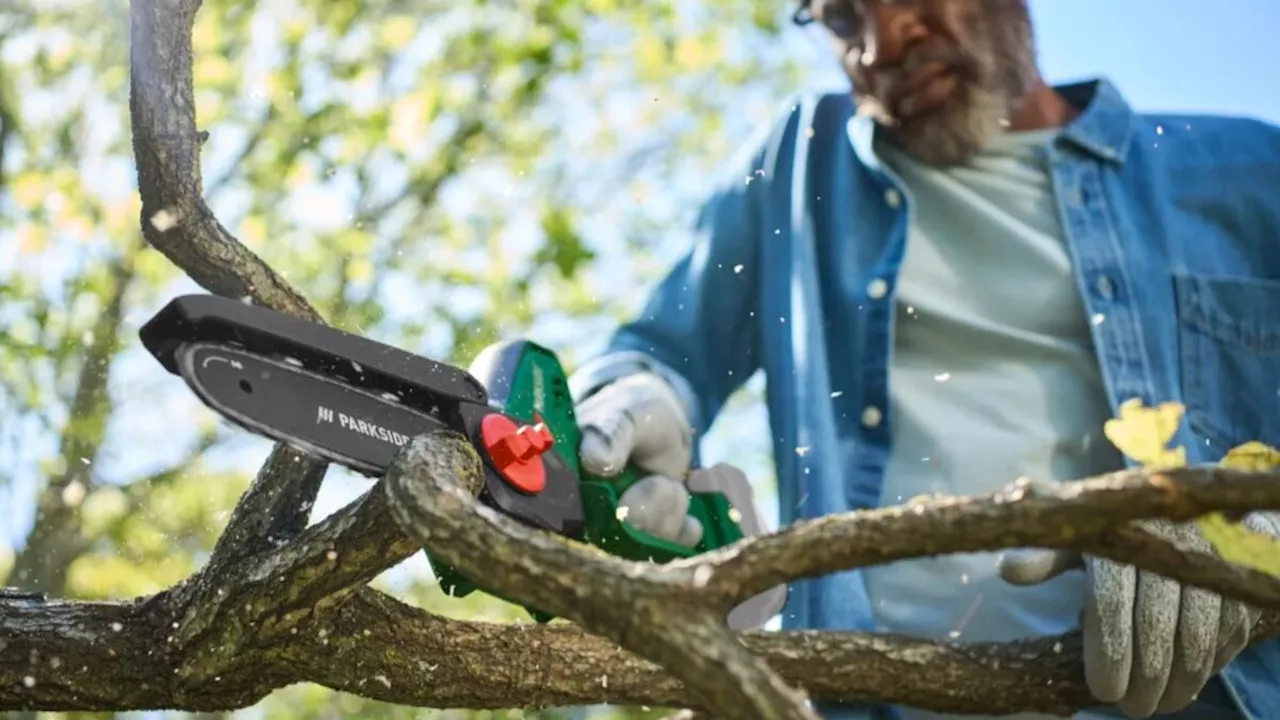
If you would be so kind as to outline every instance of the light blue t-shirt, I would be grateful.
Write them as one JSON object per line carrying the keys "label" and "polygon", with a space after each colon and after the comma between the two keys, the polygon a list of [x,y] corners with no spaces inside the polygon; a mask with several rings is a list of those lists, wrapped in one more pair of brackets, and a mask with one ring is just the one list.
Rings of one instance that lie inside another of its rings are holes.
{"label": "light blue t-shirt", "polygon": [[[1009,133],[967,163],[947,170],[921,165],[887,144],[876,149],[912,199],[905,257],[898,287],[889,388],[894,450],[887,469],[881,505],[897,505],[921,494],[978,495],[998,490],[1022,476],[1063,482],[1122,468],[1124,461],[1100,431],[1111,412],[1091,340],[1089,318],[1075,283],[1042,150],[1054,131]],[[867,587],[879,629],[944,640],[1000,642],[1068,632],[1077,627],[1085,593],[1083,572],[1070,572],[1035,587],[1012,586],[999,577],[996,552],[906,560],[866,570]],[[936,714],[907,710],[905,720],[942,717]],[[1018,715],[1028,720],[1051,716]]]}

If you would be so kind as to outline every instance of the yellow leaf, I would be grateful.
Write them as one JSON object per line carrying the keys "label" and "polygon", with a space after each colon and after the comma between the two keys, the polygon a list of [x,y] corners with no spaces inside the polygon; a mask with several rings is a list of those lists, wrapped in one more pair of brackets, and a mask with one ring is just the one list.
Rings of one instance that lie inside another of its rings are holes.
{"label": "yellow leaf", "polygon": [[258,74],[256,78],[260,84],[261,92],[270,97],[278,97],[284,94],[285,90],[289,87],[288,69],[276,69],[278,70]]}
{"label": "yellow leaf", "polygon": [[[1241,524],[1231,522],[1221,513],[1213,513],[1198,518],[1196,522],[1202,534],[1223,559],[1280,577],[1280,541],[1265,535],[1253,532]],[[1260,442],[1251,441],[1230,449],[1218,464],[1223,467],[1252,472],[1267,472],[1280,469],[1280,450]]]}
{"label": "yellow leaf", "polygon": [[67,233],[77,242],[86,242],[94,237],[95,228],[88,219],[82,215],[74,215],[59,224],[62,231]]}
{"label": "yellow leaf", "polygon": [[277,20],[277,26],[281,31],[281,35],[284,40],[289,43],[298,43],[303,39],[309,28],[306,15],[301,13],[288,15],[286,20]]}
{"label": "yellow leaf", "polygon": [[702,38],[690,36],[684,36],[677,43],[675,50],[675,62],[686,69],[697,69],[711,64],[720,58],[721,50],[718,37]]}
{"label": "yellow leaf", "polygon": [[201,13],[198,20],[192,36],[193,55],[197,57],[218,51],[222,38],[222,31],[218,16],[207,13]]}
{"label": "yellow leaf", "polygon": [[337,160],[346,163],[352,163],[369,151],[369,144],[367,134],[351,132],[340,135],[341,141],[337,154]]}
{"label": "yellow leaf", "polygon": [[635,57],[638,63],[638,70],[642,78],[648,79],[656,75],[664,65],[667,57],[667,50],[661,38],[653,33],[646,33],[639,38]]}
{"label": "yellow leaf", "polygon": [[[1131,399],[1121,405],[1119,418],[1107,421],[1104,426],[1104,433],[1119,450],[1148,469],[1181,467],[1186,465],[1185,448],[1181,446],[1170,450],[1167,446],[1175,435],[1185,408],[1179,403],[1163,403],[1153,408],[1144,407],[1139,399]],[[1196,525],[1220,557],[1227,561],[1280,577],[1280,540],[1251,531],[1241,524],[1232,522],[1222,513],[1212,513],[1196,518]],[[1280,468],[1280,450],[1258,442],[1248,442],[1231,449],[1220,462],[1220,466],[1247,471],[1264,472]]]}
{"label": "yellow leaf", "polygon": [[294,163],[289,169],[285,177],[285,186],[292,189],[309,185],[314,180],[315,176],[314,170],[310,164],[304,161]]}
{"label": "yellow leaf", "polygon": [[211,121],[221,119],[224,115],[225,110],[224,95],[207,89],[196,88],[194,94],[196,106],[196,116],[201,119],[202,124],[209,124]]}
{"label": "yellow leaf", "polygon": [[1260,442],[1250,441],[1229,450],[1219,464],[1221,467],[1255,472],[1268,472],[1273,470],[1280,469],[1280,450]]}
{"label": "yellow leaf", "polygon": [[413,93],[400,98],[391,106],[389,127],[387,134],[387,145],[400,152],[408,152],[413,146],[421,141],[428,128],[429,98],[426,93]]}
{"label": "yellow leaf", "polygon": [[1151,408],[1145,407],[1140,399],[1133,398],[1120,405],[1120,416],[1104,423],[1104,432],[1107,438],[1128,457],[1148,468],[1169,468],[1186,466],[1185,447],[1167,448],[1177,431],[1184,409],[1180,403],[1167,402]]}
{"label": "yellow leaf", "polygon": [[1203,536],[1213,547],[1219,556],[1228,561],[1263,572],[1280,577],[1280,542],[1274,538],[1251,531],[1241,524],[1229,521],[1222,513],[1211,513],[1198,518],[1196,522]]}
{"label": "yellow leaf", "polygon": [[121,235],[128,231],[137,231],[139,226],[139,219],[141,207],[140,198],[136,192],[131,192],[119,200],[104,207],[103,212],[103,231],[110,236]]}

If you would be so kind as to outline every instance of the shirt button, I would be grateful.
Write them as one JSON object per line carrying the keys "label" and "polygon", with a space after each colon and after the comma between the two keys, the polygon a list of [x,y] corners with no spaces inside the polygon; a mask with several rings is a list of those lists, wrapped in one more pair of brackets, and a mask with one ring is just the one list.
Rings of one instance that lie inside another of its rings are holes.
{"label": "shirt button", "polygon": [[1103,299],[1109,300],[1113,299],[1115,292],[1114,286],[1110,278],[1104,275],[1099,277],[1095,284],[1096,290]]}
{"label": "shirt button", "polygon": [[880,409],[874,405],[870,405],[865,407],[862,412],[861,419],[863,425],[869,428],[878,427],[882,420],[882,413]]}
{"label": "shirt button", "polygon": [[897,209],[901,203],[901,194],[896,189],[890,188],[884,192],[884,200],[890,208]]}
{"label": "shirt button", "polygon": [[888,285],[882,278],[876,278],[867,285],[866,291],[869,298],[878,300],[886,296],[888,290]]}

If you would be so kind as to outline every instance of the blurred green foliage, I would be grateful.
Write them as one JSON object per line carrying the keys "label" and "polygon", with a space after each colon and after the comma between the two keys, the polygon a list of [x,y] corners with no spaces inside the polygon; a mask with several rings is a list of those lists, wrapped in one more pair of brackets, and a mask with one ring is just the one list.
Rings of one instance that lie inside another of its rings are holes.
{"label": "blurred green foliage", "polygon": [[[365,0],[277,0],[261,3],[204,0],[193,31],[197,122],[210,135],[202,156],[206,198],[224,225],[307,295],[333,325],[464,366],[486,343],[524,333],[556,348],[571,366],[636,299],[675,248],[706,176],[797,82],[799,70],[786,54],[765,51],[788,13],[776,0],[659,0],[641,4],[602,0]],[[269,445],[220,422],[137,345],[136,330],[170,296],[199,289],[141,240],[128,115],[128,4],[126,0],[10,0],[0,5],[0,344],[0,461],[0,530],[0,582],[77,598],[121,598],[159,591],[199,568]],[[282,689],[238,716],[281,718],[558,718],[564,713],[431,711],[390,707],[313,685]],[[378,579],[378,586],[429,610],[453,617],[528,622],[522,611],[486,596],[446,598],[419,557]],[[368,485],[361,479],[332,468],[317,512],[331,511]],[[598,717],[659,718],[662,709],[616,709]]]}

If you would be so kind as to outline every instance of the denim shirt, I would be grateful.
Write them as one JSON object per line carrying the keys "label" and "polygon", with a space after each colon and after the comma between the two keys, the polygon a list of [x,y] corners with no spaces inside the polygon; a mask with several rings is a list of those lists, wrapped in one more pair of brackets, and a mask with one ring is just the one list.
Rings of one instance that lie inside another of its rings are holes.
{"label": "denim shirt", "polygon": [[[877,506],[890,446],[888,372],[892,351],[895,287],[905,248],[909,206],[904,190],[872,152],[874,123],[857,115],[848,93],[802,97],[761,130],[730,164],[699,214],[694,245],[652,292],[641,314],[618,329],[604,352],[574,373],[573,388],[578,397],[612,378],[646,367],[664,374],[682,394],[694,430],[705,433],[728,398],[757,371],[764,372],[782,523]],[[1214,463],[1232,446],[1256,439],[1280,447],[1280,129],[1251,119],[1135,113],[1108,80],[1096,80],[1056,88],[1081,111],[1049,149],[1051,175],[1077,284],[1090,317],[1095,349],[1113,411],[1131,397],[1150,405],[1173,400],[1187,409],[1174,443],[1185,445],[1190,463]],[[872,631],[871,610],[860,571],[849,571],[791,583],[782,627]],[[1271,640],[1246,649],[1220,676],[1245,718],[1280,717],[1280,640]]]}

